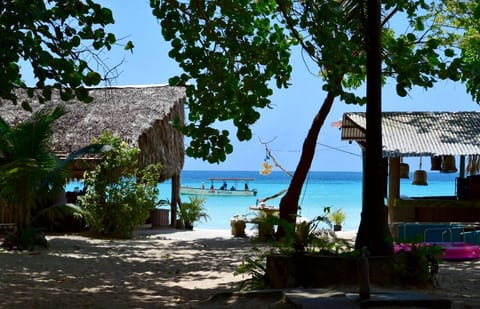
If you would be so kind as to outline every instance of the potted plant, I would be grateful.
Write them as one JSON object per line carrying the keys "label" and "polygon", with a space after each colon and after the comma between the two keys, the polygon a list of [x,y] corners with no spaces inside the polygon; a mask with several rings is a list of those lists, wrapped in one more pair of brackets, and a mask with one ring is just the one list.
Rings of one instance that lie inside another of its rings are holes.
{"label": "potted plant", "polygon": [[274,226],[277,221],[278,221],[278,217],[277,213],[272,214],[269,212],[263,211],[259,211],[258,215],[252,219],[253,223],[257,224],[258,232],[258,237],[261,238],[265,239],[269,239],[273,238],[274,232]]}
{"label": "potted plant", "polygon": [[245,216],[241,215],[236,215],[231,219],[230,223],[231,227],[231,232],[234,237],[244,237],[247,235],[245,234],[246,222],[247,220]]}
{"label": "potted plant", "polygon": [[208,214],[206,213],[206,209],[204,205],[206,199],[196,196],[194,197],[189,197],[189,203],[180,203],[179,209],[178,216],[179,214],[179,219],[183,224],[186,229],[193,230],[193,224],[198,221],[204,220],[208,220],[209,218]]}
{"label": "potted plant", "polygon": [[346,218],[346,216],[345,212],[340,209],[338,209],[334,211],[330,213],[329,212],[328,218],[333,224],[333,230],[336,231],[341,231],[342,227],[342,225],[344,222]]}

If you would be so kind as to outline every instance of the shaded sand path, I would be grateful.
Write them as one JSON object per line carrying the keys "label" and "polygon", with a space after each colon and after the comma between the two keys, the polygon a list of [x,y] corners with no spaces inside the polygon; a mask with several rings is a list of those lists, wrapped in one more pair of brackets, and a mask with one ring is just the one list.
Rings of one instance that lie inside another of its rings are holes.
{"label": "shaded sand path", "polygon": [[251,245],[247,238],[231,238],[228,231],[207,231],[177,232],[173,230],[138,230],[135,240],[102,240],[70,235],[66,236],[49,236],[50,249],[39,254],[0,252],[0,259],[2,270],[0,277],[0,308],[151,308],[182,304],[207,298],[219,291],[233,290],[241,277],[232,275]]}
{"label": "shaded sand path", "polygon": [[[150,229],[137,230],[135,240],[101,240],[72,235],[60,236],[48,236],[51,249],[33,254],[0,251],[1,272],[0,277],[0,308],[160,308],[172,306],[187,307],[221,292],[238,290],[237,283],[244,278],[232,274],[251,249],[251,241],[247,238],[232,238],[229,231],[213,230],[178,231],[171,229],[154,230]],[[480,260],[472,262],[443,263],[440,268],[439,280],[442,287],[424,292],[453,298],[455,308],[480,308]],[[347,232],[340,234],[350,239],[355,234]]]}

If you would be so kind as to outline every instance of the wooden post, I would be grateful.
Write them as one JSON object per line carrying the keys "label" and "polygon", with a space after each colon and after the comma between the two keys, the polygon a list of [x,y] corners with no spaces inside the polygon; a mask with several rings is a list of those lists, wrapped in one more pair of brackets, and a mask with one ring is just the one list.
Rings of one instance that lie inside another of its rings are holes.
{"label": "wooden post", "polygon": [[180,197],[180,175],[174,175],[172,178],[171,202],[171,218],[170,222],[172,227],[176,227],[177,209],[177,205],[181,202]]}
{"label": "wooden post", "polygon": [[400,158],[398,157],[393,157],[389,159],[389,183],[388,206],[393,208],[395,199],[399,198],[400,194]]}
{"label": "wooden post", "polygon": [[460,158],[460,168],[459,177],[461,178],[465,178],[465,155],[461,155]]}
{"label": "wooden post", "polygon": [[400,157],[393,157],[389,159],[389,179],[388,202],[388,222],[391,223],[394,221],[392,217],[393,209],[395,203],[395,199],[398,199],[400,196]]}

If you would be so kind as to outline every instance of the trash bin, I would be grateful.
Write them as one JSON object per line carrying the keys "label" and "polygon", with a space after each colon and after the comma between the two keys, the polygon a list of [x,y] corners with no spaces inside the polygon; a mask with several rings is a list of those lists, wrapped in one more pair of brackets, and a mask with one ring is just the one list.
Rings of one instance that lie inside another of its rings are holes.
{"label": "trash bin", "polygon": [[152,226],[152,228],[157,227],[165,227],[169,225],[169,210],[167,209],[155,209],[150,212],[150,219]]}

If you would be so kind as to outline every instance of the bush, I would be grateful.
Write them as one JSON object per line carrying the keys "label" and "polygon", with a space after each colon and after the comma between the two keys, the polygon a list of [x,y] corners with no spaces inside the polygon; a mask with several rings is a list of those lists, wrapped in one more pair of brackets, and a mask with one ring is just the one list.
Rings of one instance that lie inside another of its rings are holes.
{"label": "bush", "polygon": [[31,227],[25,228],[20,227],[18,230],[6,236],[1,246],[9,250],[27,250],[32,251],[39,247],[42,248],[48,248],[48,242],[42,229],[36,228]]}
{"label": "bush", "polygon": [[78,203],[84,210],[83,214],[89,230],[96,235],[119,238],[132,238],[135,227],[145,222],[149,215],[150,210],[154,209],[158,202],[158,193],[157,182],[161,169],[161,165],[151,165],[143,169],[139,169],[137,157],[139,150],[134,147],[130,147],[124,142],[107,132],[95,143],[108,144],[112,146],[112,150],[107,153],[93,171],[87,173],[84,182],[86,189],[86,194],[78,199]]}

